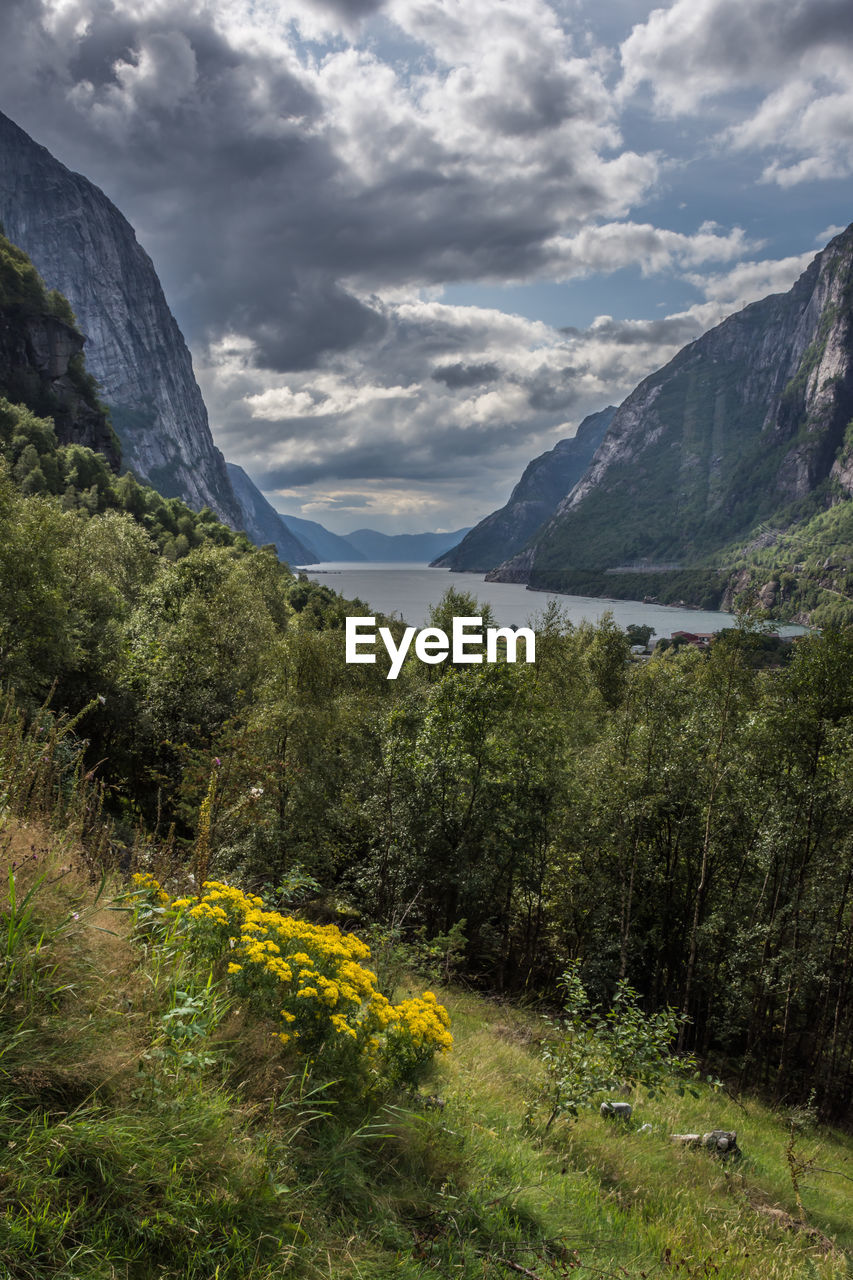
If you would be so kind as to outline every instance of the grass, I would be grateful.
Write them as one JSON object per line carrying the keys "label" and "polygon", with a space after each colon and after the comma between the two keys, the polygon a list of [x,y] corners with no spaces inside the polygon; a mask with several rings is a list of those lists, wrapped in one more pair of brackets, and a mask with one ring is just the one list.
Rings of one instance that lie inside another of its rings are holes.
{"label": "grass", "polygon": [[[782,1277],[848,1275],[853,1239],[851,1181],[853,1174],[853,1139],[825,1130],[800,1140],[804,1155],[819,1149],[819,1166],[836,1172],[813,1174],[803,1195],[809,1224],[821,1237],[784,1225],[798,1213],[784,1153],[789,1132],[785,1119],[753,1100],[736,1101],[703,1087],[698,1098],[673,1094],[649,1102],[634,1096],[634,1121],[653,1125],[649,1134],[603,1122],[597,1114],[588,1114],[544,1140],[542,1125],[525,1135],[520,1123],[526,1101],[535,1091],[535,1069],[528,1040],[538,1034],[537,1024],[523,1013],[491,1008],[471,996],[447,1000],[453,1019],[457,1053],[440,1068],[445,1074],[449,1116],[472,1127],[467,1157],[483,1171],[499,1169],[506,1185],[514,1188],[515,1203],[538,1215],[546,1230],[577,1251],[583,1265],[576,1274],[662,1274]],[[673,1146],[669,1133],[706,1131],[712,1128],[735,1128],[745,1157],[737,1164],[725,1163],[700,1151]]]}
{"label": "grass", "polygon": [[[440,995],[451,1010],[456,1046],[417,1093],[354,1098],[291,1058],[270,1055],[269,1039],[238,1009],[211,1032],[205,1068],[168,1072],[152,1052],[174,993],[131,943],[126,914],[114,910],[118,878],[99,893],[87,862],[59,831],[7,817],[0,841],[0,876],[14,863],[19,904],[31,888],[29,921],[16,943],[16,962],[29,965],[25,1002],[8,994],[0,1012],[0,1274],[3,1280],[214,1280],[270,1280],[274,1277],[338,1280],[513,1277],[702,1276],[834,1279],[851,1273],[853,1140],[838,1133],[813,1132],[797,1140],[804,1161],[820,1148],[815,1170],[803,1180],[802,1198],[812,1235],[796,1225],[798,1208],[786,1162],[787,1120],[758,1103],[703,1091],[699,1098],[635,1099],[637,1123],[649,1122],[651,1133],[606,1123],[593,1113],[545,1132],[542,1116],[525,1123],[540,1080],[538,1045],[544,1026],[534,1013],[451,989]],[[669,1132],[736,1127],[745,1156],[737,1166],[672,1144]]]}

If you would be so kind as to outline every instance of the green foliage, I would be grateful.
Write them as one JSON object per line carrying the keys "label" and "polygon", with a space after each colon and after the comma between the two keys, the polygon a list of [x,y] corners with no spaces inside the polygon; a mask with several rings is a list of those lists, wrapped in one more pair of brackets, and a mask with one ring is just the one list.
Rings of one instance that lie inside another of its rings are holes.
{"label": "green foliage", "polygon": [[797,512],[792,522],[769,530],[755,542],[731,549],[730,557],[740,578],[747,577],[754,589],[765,587],[774,615],[793,618],[808,617],[815,626],[847,626],[853,619],[853,574],[850,569],[853,552],[853,504],[847,494],[825,494],[817,509]]}
{"label": "green foliage", "polygon": [[655,633],[654,628],[647,625],[629,624],[626,628],[626,635],[631,645],[640,644],[638,645],[647,646],[651,638]]}
{"label": "green foliage", "polygon": [[47,291],[41,278],[27,255],[0,233],[0,306],[14,308],[26,314],[46,313],[55,315],[65,323],[73,325],[73,314],[67,301],[55,291]]}
{"label": "green foliage", "polygon": [[601,1101],[603,1094],[641,1086],[651,1098],[674,1085],[682,1092],[684,1076],[696,1075],[695,1056],[674,1056],[671,1050],[685,1018],[668,1005],[648,1015],[642,1010],[638,993],[624,979],[618,982],[611,1006],[605,1014],[591,1001],[581,979],[579,963],[575,962],[563,975],[559,983],[563,997],[563,1014],[552,1022],[553,1033],[542,1052],[547,1074],[543,1097],[549,1112],[546,1129],[559,1117],[577,1117],[580,1110]]}

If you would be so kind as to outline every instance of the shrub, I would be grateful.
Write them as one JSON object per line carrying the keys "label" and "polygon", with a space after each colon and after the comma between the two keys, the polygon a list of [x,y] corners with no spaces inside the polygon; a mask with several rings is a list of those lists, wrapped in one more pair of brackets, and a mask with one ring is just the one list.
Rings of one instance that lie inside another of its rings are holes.
{"label": "shrub", "polygon": [[269,1022],[280,1045],[290,1052],[323,1059],[346,1078],[360,1078],[365,1074],[399,1083],[413,1081],[437,1052],[448,1052],[452,1046],[448,1014],[430,991],[393,1005],[378,988],[376,974],[363,963],[370,959],[370,947],[356,936],[333,925],[320,925],[267,909],[263,899],[220,881],[205,881],[200,897],[170,898],[151,874],[134,875],[135,927],[157,947],[167,948],[201,972],[206,969],[255,1015]]}
{"label": "shrub", "polygon": [[674,1057],[669,1050],[686,1018],[668,1006],[649,1015],[640,1008],[638,994],[625,980],[618,983],[611,1008],[604,1015],[590,1001],[581,980],[577,962],[563,974],[564,1015],[553,1023],[556,1033],[542,1052],[548,1077],[544,1092],[550,1111],[547,1128],[559,1117],[576,1117],[580,1109],[594,1104],[605,1094],[626,1085],[644,1087],[650,1096],[664,1092],[673,1082],[680,1093],[684,1092],[683,1076],[696,1072],[696,1060],[691,1056]]}

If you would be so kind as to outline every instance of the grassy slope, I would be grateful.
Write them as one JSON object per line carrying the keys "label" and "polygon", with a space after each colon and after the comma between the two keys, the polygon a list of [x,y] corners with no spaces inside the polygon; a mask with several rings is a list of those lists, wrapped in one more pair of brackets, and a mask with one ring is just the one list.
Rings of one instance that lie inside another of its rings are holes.
{"label": "grassy slope", "polygon": [[[848,1274],[853,1242],[852,1214],[853,1140],[836,1133],[813,1135],[802,1143],[806,1156],[820,1145],[819,1165],[836,1173],[812,1173],[803,1194],[810,1224],[836,1241],[836,1252],[760,1211],[763,1204],[797,1214],[784,1156],[784,1121],[753,1101],[739,1105],[723,1096],[638,1102],[637,1114],[654,1132],[623,1131],[591,1115],[542,1139],[540,1127],[524,1128],[524,1116],[539,1075],[536,1044],[544,1026],[534,1014],[454,991],[443,993],[453,1015],[456,1046],[422,1091],[439,1094],[444,1105],[429,1107],[422,1098],[386,1098],[368,1109],[334,1105],[334,1090],[301,1081],[298,1063],[272,1059],[256,1028],[236,1014],[208,1047],[217,1061],[200,1080],[189,1073],[178,1079],[155,1067],[150,1051],[175,975],[154,966],[130,944],[125,916],[112,910],[108,892],[96,903],[91,881],[69,841],[38,827],[8,822],[0,832],[1,873],[15,861],[20,885],[46,871],[29,936],[29,968],[5,969],[0,1076],[0,1276],[21,1280],[52,1277],[184,1277],[252,1280],[283,1275],[383,1280],[389,1277],[607,1276],[838,1277]],[[704,1154],[674,1149],[667,1132],[737,1127],[746,1157],[730,1170]]]}

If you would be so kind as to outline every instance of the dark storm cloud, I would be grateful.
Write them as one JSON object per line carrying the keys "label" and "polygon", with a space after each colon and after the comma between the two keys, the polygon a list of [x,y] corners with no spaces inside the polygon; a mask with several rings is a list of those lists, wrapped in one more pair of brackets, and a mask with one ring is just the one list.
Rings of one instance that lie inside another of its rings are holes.
{"label": "dark storm cloud", "polygon": [[[281,42],[286,30],[280,22],[269,40],[246,40],[234,5],[184,3],[131,5],[123,0],[40,1],[14,5],[0,56],[6,108],[18,122],[95,180],[129,213],[154,256],[190,340],[238,328],[258,341],[258,359],[279,370],[312,367],[323,354],[379,334],[375,308],[358,301],[344,281],[360,281],[359,290],[480,278],[523,278],[547,269],[549,240],[567,222],[617,208],[650,180],[653,164],[640,158],[624,160],[618,173],[600,151],[612,144],[612,110],[596,70],[540,40],[531,22],[528,42],[492,31],[494,62],[443,104],[412,96],[372,55],[336,52],[320,65],[307,66]],[[325,0],[319,7],[348,18],[363,18],[380,7],[376,0]],[[511,135],[530,135],[515,153]]]}
{"label": "dark storm cloud", "polygon": [[580,371],[571,365],[562,368],[543,370],[529,380],[527,388],[528,399],[531,409],[539,412],[564,414],[570,410],[577,398],[574,390]]}
{"label": "dark storm cloud", "polygon": [[310,0],[310,3],[320,10],[328,11],[342,19],[349,22],[362,20],[376,13],[383,8],[386,0]]}
{"label": "dark storm cloud", "polygon": [[499,367],[494,363],[465,365],[461,361],[457,363],[436,368],[431,375],[434,380],[442,383],[452,389],[475,386],[494,381],[499,377]]}
{"label": "dark storm cloud", "polygon": [[[342,463],[336,474],[349,482],[383,480],[404,483],[410,477],[429,484],[475,476],[482,470],[483,461],[509,446],[519,446],[519,425],[517,421],[506,421],[481,432],[460,432],[455,425],[434,423],[429,438],[413,443],[402,440],[394,433],[384,435],[380,427],[375,438],[346,448]],[[254,474],[264,490],[301,486],[328,480],[330,473],[326,458],[311,456]],[[337,433],[333,430],[329,440],[337,440]],[[315,441],[317,424],[311,423]]]}
{"label": "dark storm cloud", "polygon": [[[276,372],[312,369],[329,353],[348,350],[359,344],[378,341],[387,328],[386,317],[348,293],[335,282],[322,276],[309,280],[295,276],[290,279],[292,304],[280,318],[275,315],[274,300],[264,290],[251,306],[236,309],[232,318],[241,331],[252,335],[255,342],[253,361],[257,367]],[[279,275],[276,292],[284,282]]]}
{"label": "dark storm cloud", "polygon": [[526,461],[654,368],[695,320],[676,317],[643,325],[600,320],[589,330],[565,333],[494,310],[423,301],[448,283],[562,280],[631,264],[658,271],[732,261],[743,254],[744,237],[708,225],[691,234],[632,221],[629,212],[653,190],[661,171],[658,156],[626,150],[618,131],[618,105],[596,50],[580,56],[550,0],[289,0],[8,0],[0,58],[3,109],[63,160],[101,185],[132,221],[155,264],[196,356],[218,443],[270,489],[330,483],[364,482],[445,483],[452,479],[515,479]]}

